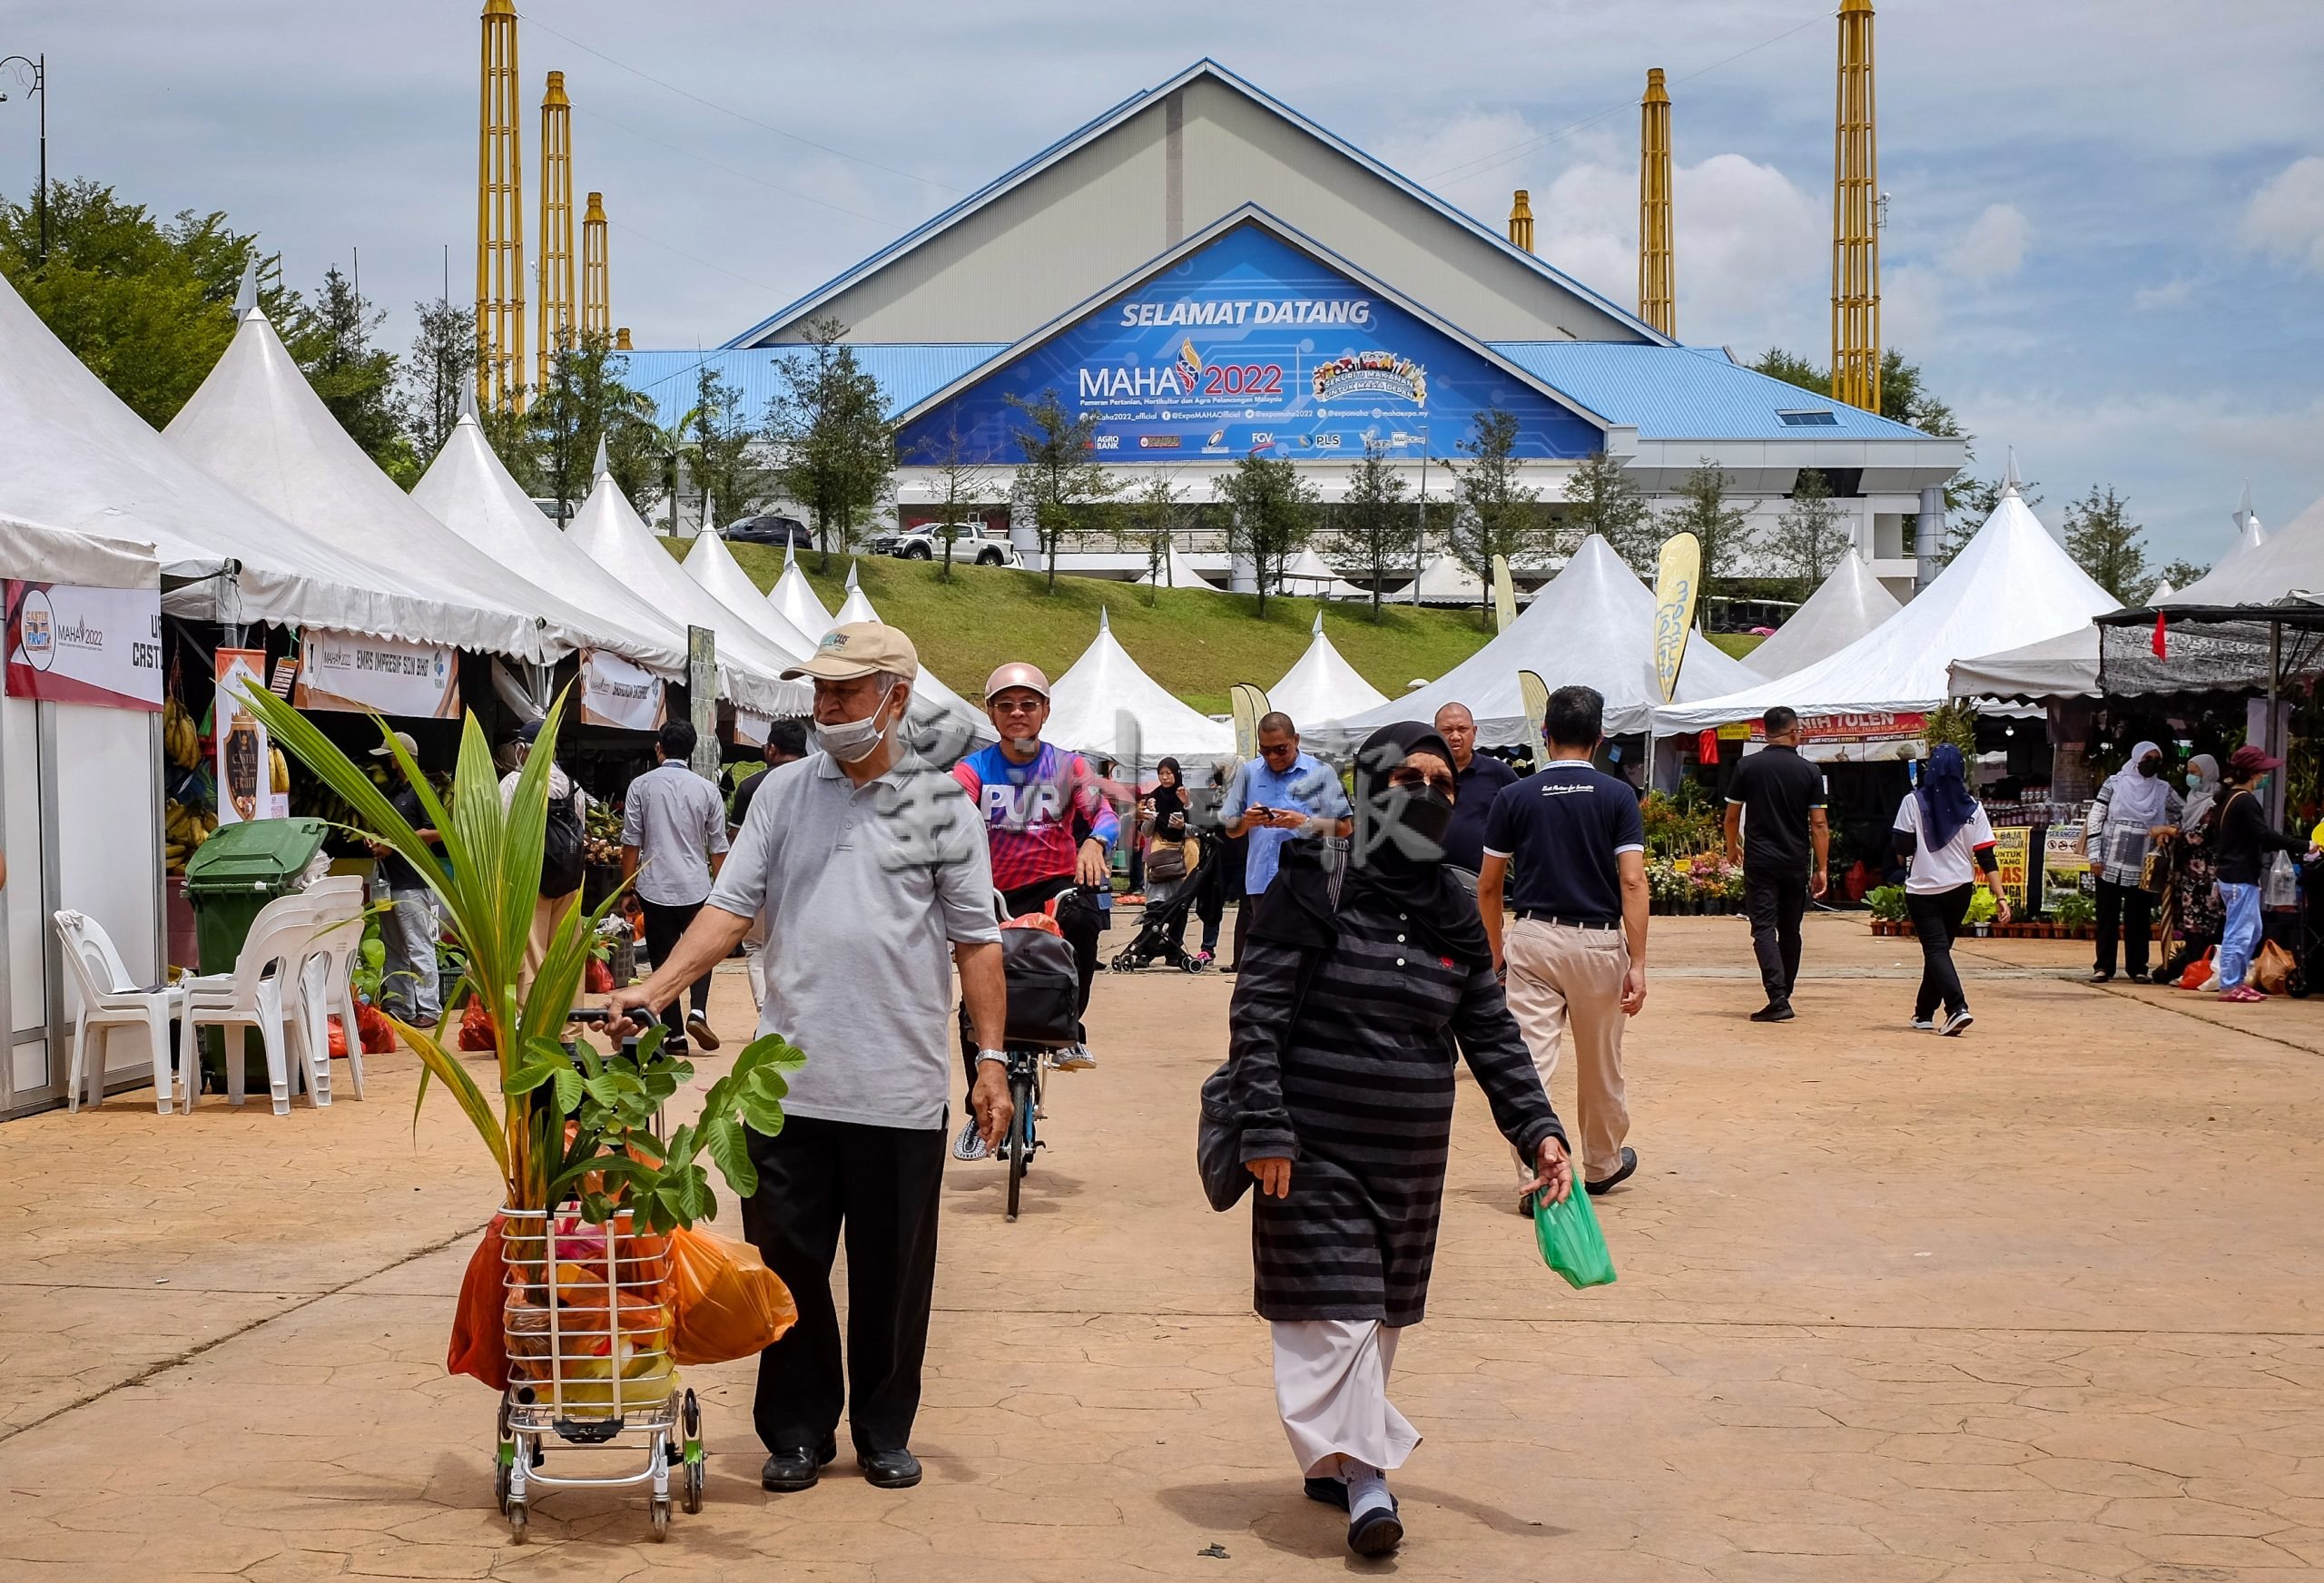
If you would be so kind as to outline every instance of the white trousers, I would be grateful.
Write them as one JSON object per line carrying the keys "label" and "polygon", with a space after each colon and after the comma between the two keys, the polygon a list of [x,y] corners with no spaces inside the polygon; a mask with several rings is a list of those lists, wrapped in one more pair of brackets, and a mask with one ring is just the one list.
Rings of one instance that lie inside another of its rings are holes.
{"label": "white trousers", "polygon": [[1275,1377],[1280,1416],[1295,1458],[1308,1478],[1336,1472],[1335,1459],[1344,1456],[1385,1471],[1400,1468],[1420,1440],[1420,1435],[1387,1399],[1386,1389],[1400,1331],[1374,1321],[1271,1322]]}

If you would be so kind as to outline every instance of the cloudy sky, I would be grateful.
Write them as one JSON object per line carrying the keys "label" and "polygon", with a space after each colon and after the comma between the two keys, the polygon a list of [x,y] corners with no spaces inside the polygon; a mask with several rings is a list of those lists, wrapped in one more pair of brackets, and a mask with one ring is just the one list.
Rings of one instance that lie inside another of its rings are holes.
{"label": "cloudy sky", "polygon": [[[520,54],[529,100],[547,68],[563,68],[576,106],[576,186],[607,194],[615,313],[644,346],[714,345],[1113,103],[1206,54],[1495,225],[1514,187],[1531,188],[1542,253],[1622,302],[1635,298],[1636,100],[1651,64],[1673,81],[1679,333],[1751,356],[1772,343],[1827,356],[1834,27],[1827,10],[1797,0],[1472,0],[1437,8],[1348,0],[1323,8],[1208,3],[1114,9],[1007,0],[805,7],[731,0],[529,0]],[[2010,445],[2045,494],[2044,519],[2094,481],[2125,493],[2164,556],[2215,557],[2247,476],[2263,521],[2286,523],[2324,489],[2324,9],[2310,0],[2211,0],[2206,4],[1886,0],[1877,20],[1886,328],[1974,433],[1983,471]],[[15,0],[0,15],[0,54],[47,52],[54,172],[97,177],[162,210],[222,208],[281,253],[294,285],[360,251],[362,283],[408,339],[413,300],[438,293],[448,243],[456,297],[472,277],[478,4],[474,1]],[[0,192],[30,186],[33,116],[16,83],[0,83]]]}

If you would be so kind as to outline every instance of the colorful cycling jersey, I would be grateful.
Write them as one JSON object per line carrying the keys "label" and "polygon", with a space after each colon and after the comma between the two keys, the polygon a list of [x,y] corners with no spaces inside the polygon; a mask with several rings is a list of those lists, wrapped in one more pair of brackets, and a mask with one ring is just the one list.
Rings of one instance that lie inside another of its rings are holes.
{"label": "colorful cycling jersey", "polygon": [[1072,830],[1076,815],[1110,851],[1118,835],[1119,822],[1094,772],[1081,756],[1044,742],[1032,762],[1012,763],[997,742],[957,762],[951,772],[975,802],[987,826],[994,887],[1006,890],[1075,872],[1078,842]]}

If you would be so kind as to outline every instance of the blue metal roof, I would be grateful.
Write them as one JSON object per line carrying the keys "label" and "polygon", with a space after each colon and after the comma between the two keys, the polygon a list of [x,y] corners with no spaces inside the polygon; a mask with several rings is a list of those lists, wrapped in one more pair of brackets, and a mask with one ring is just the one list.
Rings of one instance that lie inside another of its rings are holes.
{"label": "blue metal roof", "polygon": [[1490,342],[1494,352],[1616,425],[1634,427],[1642,439],[1791,439],[1845,438],[1907,439],[1923,437],[1921,431],[1737,365],[1717,348],[1649,346],[1625,342]]}
{"label": "blue metal roof", "polygon": [[[785,390],[780,365],[809,349],[796,345],[778,348],[634,351],[624,354],[629,363],[624,383],[648,395],[655,403],[660,424],[673,426],[692,408],[697,387],[697,371],[706,364],[743,392],[743,412],[754,425],[762,420],[769,400]],[[849,343],[857,361],[877,381],[891,413],[901,412],[1007,349],[1006,345],[983,343]]]}

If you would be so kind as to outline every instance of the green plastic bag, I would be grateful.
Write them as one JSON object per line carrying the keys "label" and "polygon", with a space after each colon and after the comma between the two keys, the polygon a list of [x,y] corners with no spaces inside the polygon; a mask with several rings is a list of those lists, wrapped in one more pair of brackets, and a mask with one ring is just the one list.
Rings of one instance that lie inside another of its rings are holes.
{"label": "green plastic bag", "polygon": [[1550,1204],[1540,1195],[1535,1195],[1534,1216],[1538,1245],[1546,1263],[1576,1290],[1615,1283],[1617,1275],[1589,1195],[1578,1178],[1563,1203]]}

